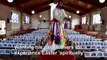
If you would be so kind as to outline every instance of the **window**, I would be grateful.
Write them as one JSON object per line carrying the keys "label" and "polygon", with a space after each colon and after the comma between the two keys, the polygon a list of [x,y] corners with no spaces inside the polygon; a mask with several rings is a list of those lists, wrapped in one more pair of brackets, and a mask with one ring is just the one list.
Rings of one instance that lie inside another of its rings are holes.
{"label": "window", "polygon": [[86,24],[86,16],[83,16],[82,19],[82,24]]}
{"label": "window", "polygon": [[0,35],[2,35],[6,34],[6,28],[5,30],[6,26],[5,23],[6,25],[6,22],[2,20],[0,20]]}
{"label": "window", "polygon": [[11,22],[14,23],[18,23],[19,21],[19,14],[17,12],[13,11],[12,14],[12,18]]}
{"label": "window", "polygon": [[25,19],[24,23],[29,24],[30,22],[30,17],[29,16],[25,16]]}
{"label": "window", "polygon": [[96,13],[98,14],[94,14],[93,17],[93,24],[100,24],[101,22],[101,18],[100,13]]}

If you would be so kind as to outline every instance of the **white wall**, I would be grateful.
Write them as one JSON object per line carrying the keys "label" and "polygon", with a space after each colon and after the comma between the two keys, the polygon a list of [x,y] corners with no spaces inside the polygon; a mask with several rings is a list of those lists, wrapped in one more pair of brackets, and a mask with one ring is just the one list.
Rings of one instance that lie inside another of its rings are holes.
{"label": "white wall", "polygon": [[[41,12],[37,14],[31,16],[32,20],[31,19],[32,23],[32,28],[37,29],[38,27],[41,28],[49,28],[49,22],[45,22],[45,23],[42,21],[41,22],[39,21],[44,19],[45,18],[47,19],[45,20],[50,20],[50,11],[48,10]],[[40,19],[39,15],[43,15],[42,16]]]}
{"label": "white wall", "polygon": [[80,16],[66,11],[67,16],[71,16],[71,28],[74,29],[75,25],[81,24],[80,23]]}
{"label": "white wall", "polygon": [[50,26],[49,27],[49,22],[44,22],[46,23],[42,22],[41,23],[39,27],[42,28],[49,28]]}
{"label": "white wall", "polygon": [[38,13],[38,15],[42,15],[42,19],[41,17],[42,21],[45,17],[47,19],[45,20],[50,20],[50,10],[48,10]]}
{"label": "white wall", "polygon": [[34,14],[36,15],[32,15],[31,17],[32,21],[31,19],[32,28],[34,29],[37,29],[39,26],[39,22],[40,24],[38,14]]}
{"label": "white wall", "polygon": [[[46,20],[50,20],[50,10],[48,10],[34,15],[32,15],[31,19],[32,17],[32,28],[37,29],[37,27],[42,28],[49,28],[50,27],[49,22],[45,22],[45,23],[42,21],[40,24],[40,20],[39,15],[42,15],[41,21],[42,19],[43,21],[43,18],[46,18]],[[71,18],[72,22],[71,20],[71,26],[72,24],[71,28],[74,29],[75,25],[81,24],[80,23],[80,16],[66,11],[66,13],[67,15],[73,17]]]}
{"label": "white wall", "polygon": [[72,29],[73,29],[76,27],[74,26],[80,24],[80,16],[75,14],[72,14]]}

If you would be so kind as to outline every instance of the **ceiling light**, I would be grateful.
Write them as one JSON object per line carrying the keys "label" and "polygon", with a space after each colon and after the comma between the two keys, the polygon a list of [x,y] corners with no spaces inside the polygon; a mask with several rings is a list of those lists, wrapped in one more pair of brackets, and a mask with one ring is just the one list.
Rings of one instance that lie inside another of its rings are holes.
{"label": "ceiling light", "polygon": [[14,1],[12,0],[6,0],[10,3],[12,3]]}
{"label": "ceiling light", "polygon": [[106,1],[104,0],[99,0],[100,3],[104,3]]}
{"label": "ceiling light", "polygon": [[71,18],[71,16],[68,17]]}
{"label": "ceiling light", "polygon": [[77,14],[81,13],[79,12],[81,11],[76,11]]}
{"label": "ceiling light", "polygon": [[35,11],[31,11],[32,14],[35,14]]}
{"label": "ceiling light", "polygon": [[38,16],[41,18],[42,16],[43,15]]}

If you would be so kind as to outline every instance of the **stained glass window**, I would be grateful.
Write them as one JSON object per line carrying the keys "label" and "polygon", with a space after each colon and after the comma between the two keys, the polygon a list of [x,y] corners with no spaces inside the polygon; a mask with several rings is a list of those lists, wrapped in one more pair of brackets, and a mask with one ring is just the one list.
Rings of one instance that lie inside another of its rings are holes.
{"label": "stained glass window", "polygon": [[19,14],[18,13],[13,11],[12,14],[12,18],[11,22],[14,23],[18,23],[19,21]]}
{"label": "stained glass window", "polygon": [[0,35],[6,34],[6,32],[5,27],[6,29],[5,21],[1,20],[0,21]]}
{"label": "stained glass window", "polygon": [[93,24],[100,24],[101,22],[101,18],[100,13],[96,13],[98,14],[94,14],[93,17]]}
{"label": "stained glass window", "polygon": [[86,24],[86,16],[83,16],[82,19],[82,24]]}
{"label": "stained glass window", "polygon": [[29,16],[25,16],[25,23],[28,24],[30,23],[30,17]]}

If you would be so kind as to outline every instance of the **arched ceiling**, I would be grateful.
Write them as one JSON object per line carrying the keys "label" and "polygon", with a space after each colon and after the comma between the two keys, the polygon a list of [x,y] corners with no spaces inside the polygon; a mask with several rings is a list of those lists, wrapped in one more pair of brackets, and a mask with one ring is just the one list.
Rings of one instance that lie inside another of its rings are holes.
{"label": "arched ceiling", "polygon": [[[14,0],[13,3],[8,3],[7,0],[0,0],[0,4],[2,4],[12,7],[16,8],[22,11],[23,12],[28,13],[26,14],[31,14],[32,9],[33,10],[37,13],[50,9],[50,8],[49,4],[53,2],[53,0]],[[76,15],[76,11],[79,10],[80,12],[79,16],[80,15],[81,15],[91,12],[96,9],[102,8],[106,6],[107,6],[107,1],[103,2],[105,3],[100,3],[99,0],[63,0],[67,3],[64,4],[64,8],[67,12],[68,11],[72,13],[75,13]]]}

